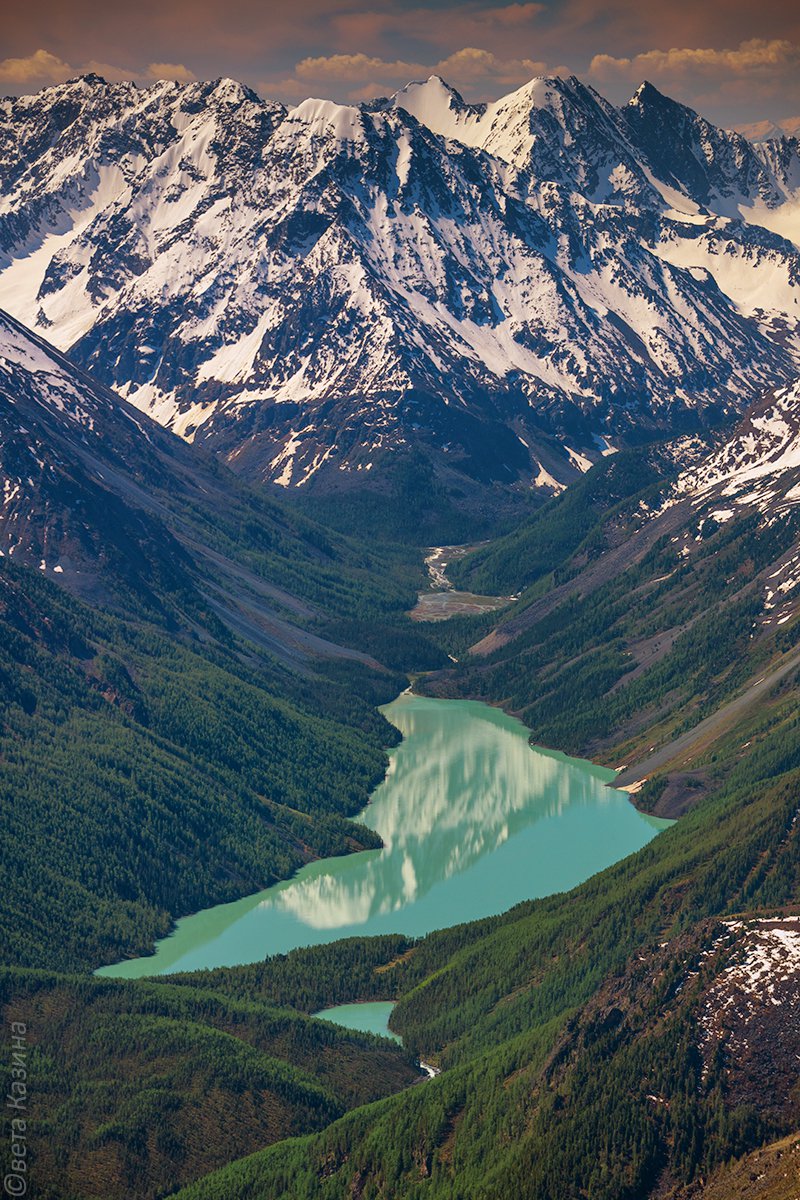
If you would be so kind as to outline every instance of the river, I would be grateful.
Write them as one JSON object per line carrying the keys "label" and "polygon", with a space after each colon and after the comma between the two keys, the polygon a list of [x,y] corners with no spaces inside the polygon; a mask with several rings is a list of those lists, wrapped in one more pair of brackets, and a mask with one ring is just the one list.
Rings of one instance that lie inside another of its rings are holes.
{"label": "river", "polygon": [[494,611],[507,606],[518,597],[503,597],[482,595],[455,589],[447,576],[447,569],[454,562],[464,557],[484,543],[432,547],[424,560],[431,583],[427,591],[419,593],[416,604],[408,615],[417,622],[439,622],[455,616],[473,615]]}
{"label": "river", "polygon": [[418,936],[435,929],[503,912],[520,901],[566,890],[646,844],[667,822],[639,814],[625,794],[606,786],[614,772],[558,753],[530,748],[525,725],[499,710],[475,701],[436,700],[404,693],[382,710],[403,733],[403,742],[391,752],[389,772],[358,819],[380,833],[385,848],[311,863],[292,878],[262,892],[179,920],[173,934],[157,943],[156,954],[102,968],[97,974],[129,978],[253,962],[271,955],[348,936],[393,933]]}

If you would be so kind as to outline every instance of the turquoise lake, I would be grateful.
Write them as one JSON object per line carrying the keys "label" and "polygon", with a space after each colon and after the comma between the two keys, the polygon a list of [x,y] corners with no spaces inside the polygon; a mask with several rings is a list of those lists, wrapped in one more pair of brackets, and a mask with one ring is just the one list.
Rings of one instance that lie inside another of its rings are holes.
{"label": "turquoise lake", "polygon": [[391,1001],[378,1001],[341,1005],[322,1010],[312,1015],[349,1029],[383,1036],[402,1044],[402,1039],[388,1028],[388,1022],[395,1003]]}
{"label": "turquoise lake", "polygon": [[669,822],[639,814],[625,794],[606,786],[615,772],[558,753],[531,748],[523,723],[480,702],[429,699],[404,693],[381,711],[403,734],[403,743],[391,752],[389,772],[358,819],[382,835],[384,849],[319,861],[304,867],[297,875],[258,894],[181,919],[172,935],[158,942],[156,954],[102,968],[98,974],[128,978],[253,962],[271,955],[348,936],[394,933],[418,936],[435,929],[502,912],[521,901],[566,890],[646,844]]}

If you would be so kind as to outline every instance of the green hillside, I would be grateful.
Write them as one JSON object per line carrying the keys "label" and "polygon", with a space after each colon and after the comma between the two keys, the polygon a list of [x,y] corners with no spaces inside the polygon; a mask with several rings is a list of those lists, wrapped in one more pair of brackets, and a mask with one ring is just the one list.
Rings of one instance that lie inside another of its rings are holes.
{"label": "green hillside", "polygon": [[[385,751],[397,734],[371,707],[399,690],[396,677],[351,666],[348,679],[319,677],[294,675],[273,663],[244,655],[233,639],[203,638],[87,608],[45,580],[0,560],[0,675],[3,841],[10,869],[0,902],[2,960],[23,966],[92,967],[150,947],[154,938],[167,932],[173,917],[263,888],[314,857],[377,844],[373,832],[344,820],[360,811],[385,768]],[[370,677],[367,700],[358,698],[363,673]]]}
{"label": "green hillside", "polygon": [[266,1003],[231,1000],[210,991],[171,988],[162,984],[124,983],[4,968],[0,973],[0,1002],[6,1021],[23,1024],[29,1102],[25,1109],[31,1153],[31,1184],[37,1196],[150,1200],[256,1146],[326,1125],[354,1105],[367,1103],[420,1078],[408,1055],[391,1042],[351,1033]]}
{"label": "green hillside", "polygon": [[[456,666],[421,679],[417,686],[433,694],[480,697],[522,713],[535,741],[628,763],[627,778],[648,780],[640,794],[644,807],[683,812],[679,822],[639,852],[567,894],[524,904],[501,917],[433,934],[414,945],[329,947],[201,978],[232,995],[297,995],[300,1004],[371,998],[399,999],[390,1022],[408,1047],[443,1070],[423,1087],[347,1116],[311,1139],[289,1141],[224,1169],[181,1193],[188,1200],[383,1198],[621,1200],[692,1194],[731,1162],[798,1129],[800,1093],[788,1064],[799,1051],[796,997],[779,1006],[757,1005],[745,1033],[752,1048],[741,1061],[723,1041],[710,1050],[705,1015],[745,951],[736,921],[797,913],[800,900],[800,724],[796,715],[800,680],[797,617],[778,622],[765,605],[766,581],[795,546],[799,530],[793,509],[766,523],[746,511],[725,524],[710,520],[688,502],[642,522],[638,491],[631,502],[601,504],[579,539],[564,539],[545,576],[529,563],[535,582],[490,630],[482,619],[477,645]],[[464,635],[464,620],[435,628],[443,646]],[[361,953],[357,994],[343,982],[343,967]]]}

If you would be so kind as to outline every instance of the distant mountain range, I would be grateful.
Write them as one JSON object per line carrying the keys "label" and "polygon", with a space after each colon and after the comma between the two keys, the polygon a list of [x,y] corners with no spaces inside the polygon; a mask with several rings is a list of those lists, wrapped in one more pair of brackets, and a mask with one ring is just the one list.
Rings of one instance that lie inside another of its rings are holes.
{"label": "distant mountain range", "polygon": [[611,448],[714,423],[743,410],[767,390],[792,382],[800,369],[800,153],[796,137],[752,143],[739,133],[720,130],[646,83],[619,109],[576,79],[537,79],[491,105],[468,105],[438,77],[358,108],[309,99],[290,111],[230,80],[184,85],[163,82],[144,89],[87,76],[31,96],[0,101],[0,304],[165,426],[213,449],[247,478],[320,494],[382,484],[392,463],[425,462],[450,493],[466,498],[534,486],[556,491]]}
{"label": "distant mountain range", "polygon": [[793,137],[800,135],[800,116],[781,120],[776,123],[770,120],[749,123],[738,126],[738,131],[746,136],[750,141],[759,142],[778,139],[784,136]]}

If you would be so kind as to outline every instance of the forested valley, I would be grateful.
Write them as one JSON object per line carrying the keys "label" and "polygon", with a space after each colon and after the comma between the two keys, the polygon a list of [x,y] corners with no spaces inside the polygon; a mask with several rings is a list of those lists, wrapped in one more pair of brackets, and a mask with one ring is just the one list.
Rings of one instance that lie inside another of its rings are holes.
{"label": "forested valley", "polygon": [[[26,1032],[37,1187],[45,1197],[371,1198],[679,1200],[715,1189],[751,1155],[765,1155],[771,1179],[798,1129],[797,1034],[791,1004],[756,1006],[740,972],[788,936],[800,912],[798,618],[791,596],[798,510],[730,509],[674,490],[678,467],[669,445],[637,447],[601,461],[561,495],[522,507],[511,528],[452,567],[457,584],[513,597],[500,612],[419,624],[407,615],[426,580],[411,507],[397,527],[360,537],[345,497],[330,528],[315,509],[249,487],[204,453],[177,442],[57,360],[62,397],[79,386],[94,415],[74,428],[32,378],[3,383],[6,461],[21,472],[20,412],[40,457],[21,474],[0,571],[0,745],[7,872],[0,904],[5,1019]],[[125,983],[91,976],[98,966],[149,952],[183,915],[257,892],[317,858],[379,847],[377,834],[353,821],[384,774],[397,731],[376,709],[410,684],[423,695],[483,699],[523,718],[533,741],[615,766],[643,809],[679,819],[645,848],[572,890],[416,939],[396,933],[303,949],[248,965]],[[404,1046],[315,1020],[321,1008],[365,1000],[396,1001],[390,1022]],[[729,1000],[739,1023],[722,1036],[712,1014]],[[442,1070],[427,1079],[420,1058]],[[769,582],[788,571],[784,591]]]}

